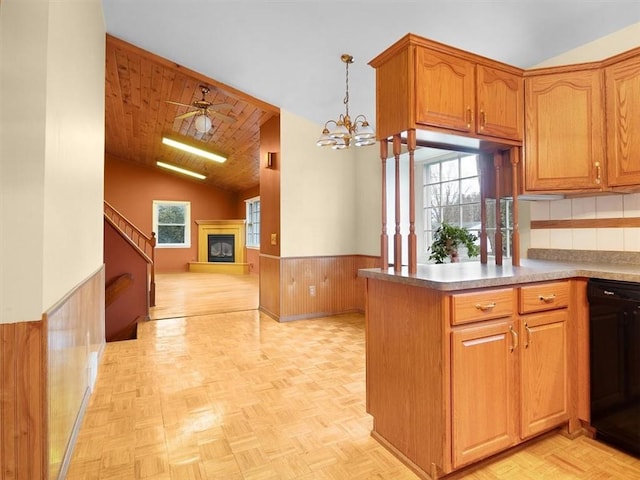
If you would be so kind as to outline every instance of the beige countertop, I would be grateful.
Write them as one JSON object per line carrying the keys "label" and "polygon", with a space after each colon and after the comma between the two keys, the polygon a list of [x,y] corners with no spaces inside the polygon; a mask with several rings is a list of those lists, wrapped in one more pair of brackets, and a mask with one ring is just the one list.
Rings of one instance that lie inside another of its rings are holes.
{"label": "beige countertop", "polygon": [[393,268],[386,270],[375,268],[359,270],[359,275],[363,277],[447,291],[511,285],[579,277],[608,279],[621,281],[640,282],[640,264],[627,264],[521,259],[521,266],[514,267],[506,260],[502,266],[477,262],[466,262],[447,264],[434,264],[418,265],[418,273],[410,275],[405,267],[401,272],[394,272]]}

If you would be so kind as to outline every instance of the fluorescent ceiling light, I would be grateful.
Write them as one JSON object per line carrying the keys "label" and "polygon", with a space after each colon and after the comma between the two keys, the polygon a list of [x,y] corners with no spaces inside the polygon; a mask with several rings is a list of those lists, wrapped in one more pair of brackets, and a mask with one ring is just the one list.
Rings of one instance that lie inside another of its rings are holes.
{"label": "fluorescent ceiling light", "polygon": [[162,137],[162,143],[192,154],[194,154],[213,161],[221,163],[225,162],[227,158],[221,155],[186,144],[166,137]]}
{"label": "fluorescent ceiling light", "polygon": [[191,176],[196,178],[202,180],[206,178],[206,176],[189,170],[159,161],[156,161],[157,166],[177,172],[183,174]]}

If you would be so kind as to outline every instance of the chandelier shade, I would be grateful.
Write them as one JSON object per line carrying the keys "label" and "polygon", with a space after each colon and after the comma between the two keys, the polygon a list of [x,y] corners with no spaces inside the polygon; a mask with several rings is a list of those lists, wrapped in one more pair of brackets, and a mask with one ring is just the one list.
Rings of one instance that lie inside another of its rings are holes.
{"label": "chandelier shade", "polygon": [[330,146],[334,149],[346,149],[351,147],[352,145],[357,147],[372,145],[376,143],[375,136],[375,132],[364,115],[357,115],[353,121],[349,115],[349,64],[353,63],[353,57],[348,54],[343,54],[340,59],[346,64],[345,87],[346,92],[343,102],[345,106],[345,114],[340,114],[336,120],[329,120],[326,122],[316,145],[321,147]]}

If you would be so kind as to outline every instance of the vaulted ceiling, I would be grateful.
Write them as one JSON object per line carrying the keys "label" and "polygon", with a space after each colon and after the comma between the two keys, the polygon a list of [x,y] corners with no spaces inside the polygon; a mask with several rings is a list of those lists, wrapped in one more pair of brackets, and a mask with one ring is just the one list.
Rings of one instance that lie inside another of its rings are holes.
{"label": "vaulted ceiling", "polygon": [[[105,147],[107,155],[143,166],[158,168],[155,161],[161,161],[206,175],[205,184],[232,192],[242,191],[257,186],[259,179],[260,125],[279,112],[277,108],[196,72],[190,70],[108,35],[106,53],[106,130]],[[207,133],[199,133],[195,127],[195,115],[180,119],[175,117],[198,110],[187,106],[202,99],[201,85],[209,89],[205,97],[208,102],[227,105],[224,109],[209,114],[213,126]],[[161,143],[164,135],[228,156],[227,161],[221,164],[176,149]]]}
{"label": "vaulted ceiling", "polygon": [[[208,174],[207,183],[235,191],[257,182],[258,162],[256,146],[258,125],[281,108],[320,124],[344,112],[345,76],[340,54],[351,53],[356,61],[349,69],[350,113],[364,114],[375,123],[375,72],[366,63],[409,32],[522,68],[526,68],[640,21],[640,0],[304,0],[290,1],[256,0],[103,0],[107,33],[166,59],[144,54],[141,50],[125,48],[121,42],[110,42],[107,57],[107,150],[127,159],[151,165],[159,158],[174,161]],[[207,99],[235,105],[229,113],[238,119],[232,125],[214,121],[212,133],[197,136],[192,119],[173,121],[186,109],[165,103],[166,99],[188,104],[201,98],[199,85],[204,83],[213,88]],[[221,166],[203,162],[192,156],[175,153],[159,143],[159,136],[166,130],[204,142],[231,155],[227,163]]]}

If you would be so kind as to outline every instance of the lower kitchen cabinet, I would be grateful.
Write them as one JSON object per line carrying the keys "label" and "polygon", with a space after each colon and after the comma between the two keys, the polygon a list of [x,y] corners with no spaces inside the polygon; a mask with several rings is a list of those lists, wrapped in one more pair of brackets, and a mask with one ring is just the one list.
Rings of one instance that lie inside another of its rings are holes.
{"label": "lower kitchen cabinet", "polygon": [[503,450],[525,439],[563,424],[568,420],[568,385],[566,333],[567,309],[527,315],[497,322],[483,322],[452,330],[451,338],[452,363],[451,374],[453,467],[457,468]]}
{"label": "lower kitchen cabinet", "polygon": [[518,444],[531,437],[575,420],[569,399],[571,377],[568,371],[569,338],[567,334],[569,311],[567,304],[569,282],[552,282],[451,292],[367,278],[367,410],[374,418],[372,435],[424,478],[439,478]]}
{"label": "lower kitchen cabinet", "polygon": [[567,308],[543,313],[523,316],[520,320],[522,336],[521,361],[521,437],[526,438],[550,429],[567,421],[569,417],[568,404],[567,322],[568,318]]}
{"label": "lower kitchen cabinet", "polygon": [[451,334],[452,352],[451,383],[452,387],[452,419],[453,467],[457,468],[516,444],[518,440],[516,419],[518,414],[516,364],[517,351],[514,347],[516,335],[513,324],[509,319],[497,322],[485,322],[457,329]]}

